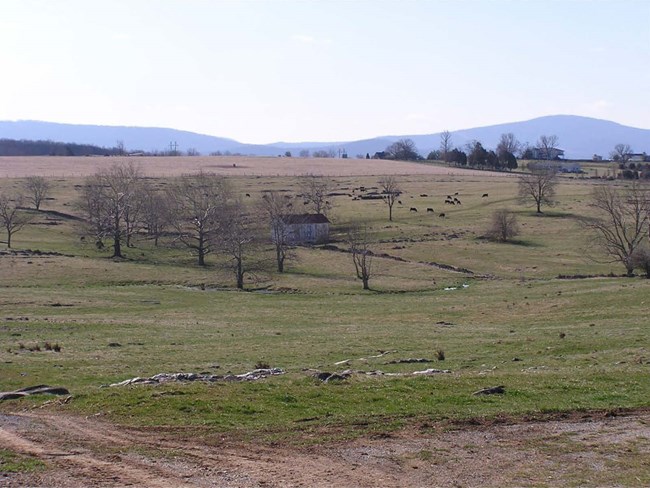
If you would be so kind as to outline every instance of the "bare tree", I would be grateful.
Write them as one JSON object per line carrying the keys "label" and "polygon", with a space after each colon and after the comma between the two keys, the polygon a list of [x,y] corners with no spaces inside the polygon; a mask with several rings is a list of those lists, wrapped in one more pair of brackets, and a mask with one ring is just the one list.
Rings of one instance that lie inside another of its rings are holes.
{"label": "bare tree", "polygon": [[159,241],[171,224],[172,218],[171,211],[173,204],[168,194],[154,189],[149,185],[144,186],[144,192],[142,200],[142,223],[146,232],[148,237],[154,240],[154,245],[158,247]]}
{"label": "bare tree", "polygon": [[20,195],[10,196],[0,192],[0,222],[4,228],[7,236],[6,242],[7,244],[7,248],[11,248],[12,235],[19,231],[32,219],[30,215],[21,210],[23,197]]}
{"label": "bare tree", "polygon": [[307,209],[313,213],[327,215],[332,206],[327,197],[327,196],[330,191],[330,182],[324,177],[312,175],[309,175],[302,177],[299,183],[300,192]]}
{"label": "bare tree", "polygon": [[215,240],[220,252],[228,256],[231,269],[235,275],[237,289],[243,289],[245,276],[252,269],[248,265],[248,260],[255,254],[254,249],[258,241],[257,236],[257,230],[254,219],[246,213],[245,208],[240,201],[236,201],[227,205],[220,219],[219,233],[217,235]]}
{"label": "bare tree", "polygon": [[292,213],[290,204],[285,197],[275,191],[265,192],[260,203],[261,212],[264,217],[269,223],[271,231],[271,239],[275,249],[277,269],[280,273],[284,272],[284,265],[286,260],[294,256],[290,253],[291,245],[291,235],[290,228],[287,224],[288,217]]}
{"label": "bare tree", "polygon": [[370,279],[373,275],[373,253],[370,248],[371,242],[367,224],[353,224],[347,234],[347,239],[349,248],[353,261],[357,278],[362,280],[364,290],[370,290],[369,283]]}
{"label": "bare tree", "polygon": [[26,178],[24,185],[25,190],[28,194],[28,200],[32,203],[36,210],[39,210],[42,203],[48,195],[51,187],[50,183],[42,176],[31,176]]}
{"label": "bare tree", "polygon": [[300,149],[299,156],[302,158],[309,158],[310,156],[310,151],[307,149],[302,149],[301,151]]}
{"label": "bare tree", "polygon": [[390,159],[409,161],[410,160],[416,160],[420,158],[415,142],[411,139],[401,139],[389,145],[385,150],[386,153]]}
{"label": "bare tree", "polygon": [[511,210],[507,209],[498,209],[493,212],[491,224],[486,234],[489,239],[505,242],[520,234],[520,230],[515,213]]}
{"label": "bare tree", "polygon": [[554,159],[554,155],[556,151],[559,140],[556,135],[541,135],[537,142],[537,147],[541,153],[542,159],[549,160]]}
{"label": "bare tree", "polygon": [[220,215],[224,210],[231,193],[229,183],[223,178],[211,173],[200,172],[195,174],[181,176],[169,187],[167,194],[171,203],[171,223],[176,235],[176,239],[193,252],[197,257],[199,266],[205,266],[205,258],[213,249],[213,244],[220,227]]}
{"label": "bare tree", "polygon": [[538,215],[542,213],[541,209],[542,205],[553,206],[555,203],[554,199],[556,192],[556,188],[559,183],[557,173],[554,168],[537,168],[528,174],[523,174],[518,178],[519,192],[519,198],[524,203],[532,202],[536,207]]}
{"label": "bare tree", "polygon": [[517,154],[520,150],[522,146],[513,133],[505,133],[501,134],[499,142],[497,145],[496,152],[499,155],[506,153]]}
{"label": "bare tree", "polygon": [[123,257],[122,250],[122,244],[130,244],[130,238],[135,229],[136,217],[139,211],[141,192],[141,173],[139,168],[131,162],[124,164],[115,164],[108,169],[99,171],[86,179],[79,204],[84,214],[89,229],[97,239],[98,246],[103,245],[103,239],[110,238],[113,243],[113,257]]}
{"label": "bare tree", "polygon": [[632,257],[632,263],[635,269],[640,269],[644,271],[646,278],[650,279],[650,247],[646,244],[639,247],[633,252]]}
{"label": "bare tree", "polygon": [[448,158],[448,154],[453,150],[452,141],[452,135],[450,131],[446,130],[440,134],[440,156],[444,162],[449,162]]}
{"label": "bare tree", "polygon": [[632,147],[628,144],[616,144],[613,150],[610,154],[611,159],[617,162],[623,162],[623,163],[627,162],[630,157],[632,153]]}
{"label": "bare tree", "polygon": [[378,182],[382,191],[384,201],[387,205],[389,209],[389,220],[392,221],[392,210],[394,205],[398,198],[401,193],[401,189],[397,180],[394,176],[383,176]]}
{"label": "bare tree", "polygon": [[619,262],[625,266],[628,276],[632,276],[635,265],[633,256],[647,238],[650,204],[650,196],[647,189],[635,182],[632,186],[620,192],[611,185],[600,186],[594,189],[591,201],[591,206],[598,211],[598,217],[594,219],[583,219],[583,225],[595,232],[596,242],[608,257],[608,262]]}

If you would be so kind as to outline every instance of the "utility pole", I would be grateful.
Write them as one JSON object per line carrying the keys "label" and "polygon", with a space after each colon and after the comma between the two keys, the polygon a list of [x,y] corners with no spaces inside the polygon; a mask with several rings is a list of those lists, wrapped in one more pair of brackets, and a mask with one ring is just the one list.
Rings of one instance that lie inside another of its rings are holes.
{"label": "utility pole", "polygon": [[177,150],[178,144],[174,141],[175,142],[170,142],[169,146],[170,148],[170,155],[175,155],[177,154]]}

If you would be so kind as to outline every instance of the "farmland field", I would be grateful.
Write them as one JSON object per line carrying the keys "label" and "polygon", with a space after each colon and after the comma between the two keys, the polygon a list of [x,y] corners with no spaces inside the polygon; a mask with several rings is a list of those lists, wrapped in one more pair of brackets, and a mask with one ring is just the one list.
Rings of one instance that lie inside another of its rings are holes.
{"label": "farmland field", "polygon": [[[132,161],[140,165],[147,176],[173,176],[202,170],[230,176],[301,176],[307,174],[335,176],[395,174],[395,164],[386,160],[379,160],[324,158],[251,157],[227,156],[203,157],[132,157],[128,158],[112,157],[11,157],[1,156],[0,161],[0,177],[24,177],[34,175],[40,175],[50,177],[81,177],[90,175],[100,169],[108,167],[116,162]],[[430,175],[480,174],[484,177],[486,173],[469,170],[459,170],[427,163],[400,162],[398,172],[403,175],[423,174]]]}
{"label": "farmland field", "polygon": [[[68,388],[71,397],[32,396],[0,403],[0,466],[18,466],[0,484],[51,486],[326,486],[638,486],[650,485],[650,381],[650,356],[647,320],[650,279],[625,277],[621,264],[605,263],[579,218],[593,215],[589,193],[601,180],[562,178],[555,205],[540,216],[518,202],[516,176],[422,164],[369,160],[301,160],[297,158],[199,158],[137,158],[144,172],[164,187],[169,176],[202,169],[228,175],[246,204],[252,207],[270,188],[296,196],[301,174],[329,175],[332,192],[331,245],[298,248],[283,274],[264,264],[246,279],[245,291],[237,291],[223,256],[211,254],[203,268],[184,249],[139,238],[120,261],[82,239],[82,228],[66,216],[79,214],[75,202],[83,177],[116,158],[0,158],[0,190],[19,189],[23,177],[41,173],[54,185],[50,197],[30,223],[12,239],[12,250],[0,250],[0,390],[7,391],[42,384]],[[343,242],[350,221],[366,220],[372,234],[375,270],[370,291],[363,291]],[[155,385],[108,386],[131,378],[182,372],[226,376],[249,372],[260,366],[282,369],[283,374],[252,381],[177,382]],[[396,174],[403,192],[391,223],[383,200],[354,200],[357,187],[375,188],[381,174]],[[483,239],[494,209],[511,208],[519,220],[521,235],[508,244]],[[315,373],[344,373],[345,380],[322,382]],[[477,390],[503,385],[503,394],[473,395]],[[445,205],[446,195],[457,195],[463,205]],[[263,264],[273,251],[265,247],[259,257]],[[71,481],[56,478],[58,472],[69,473]]]}

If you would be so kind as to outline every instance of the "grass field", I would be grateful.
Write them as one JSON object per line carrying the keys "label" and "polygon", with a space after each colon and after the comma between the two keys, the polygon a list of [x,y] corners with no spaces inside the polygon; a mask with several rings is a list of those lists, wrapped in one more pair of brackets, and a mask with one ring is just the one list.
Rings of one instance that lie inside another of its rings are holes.
{"label": "grass field", "polygon": [[[369,292],[362,291],[347,254],[319,248],[300,248],[284,275],[265,268],[246,284],[247,292],[234,291],[233,281],[218,256],[210,254],[206,268],[195,267],[193,258],[178,248],[154,249],[150,242],[138,241],[125,260],[115,261],[79,240],[80,230],[69,220],[51,222],[44,213],[14,237],[14,248],[52,252],[46,255],[5,253],[0,256],[0,389],[6,391],[42,383],[69,388],[75,397],[67,403],[50,408],[89,415],[100,414],[114,422],[132,425],[199,425],[243,436],[304,443],[394,429],[409,422],[647,406],[650,395],[647,320],[649,280],[621,277],[623,266],[594,262],[598,254],[577,218],[591,213],[588,202],[593,180],[563,179],[558,192],[558,205],[539,216],[516,201],[516,177],[455,170],[453,175],[429,166],[399,163],[396,170],[404,192],[392,223],[382,201],[354,201],[348,197],[333,197],[333,244],[353,218],[367,219],[376,241],[372,249],[390,256],[375,259],[377,270]],[[284,369],[287,374],[252,383],[172,384],[161,386],[101,387],[128,378],[166,372],[244,373],[260,362]],[[253,202],[268,188],[297,191],[297,175],[313,172],[303,164],[300,170],[276,168],[259,176],[232,176],[237,189]],[[493,209],[515,209],[523,232],[514,243],[498,244],[482,239]],[[55,189],[43,208],[72,214],[78,178],[51,177]],[[335,190],[375,184],[384,167],[376,166],[358,174],[344,173],[332,178]],[[310,377],[313,370],[335,372],[344,369],[404,374],[399,376],[355,374],[342,383],[321,383]],[[44,402],[44,397],[0,403],[5,412]],[[477,389],[505,385],[506,395],[472,396]],[[41,170],[47,175],[84,173],[75,165]],[[426,368],[446,369],[451,372],[422,377],[405,374]],[[430,358],[427,364],[385,364],[393,359]],[[446,195],[458,192],[463,204],[452,208],[443,204]],[[1,188],[20,185],[19,178],[2,179]],[[587,279],[559,279],[558,275],[594,275]],[[25,171],[43,163],[24,161],[19,166]],[[45,343],[60,345],[60,353],[45,349]],[[452,272],[437,265],[466,269]],[[376,359],[380,351],[395,351]],[[168,174],[159,166],[152,173]],[[21,171],[4,169],[14,177]],[[349,358],[349,365],[334,365]]]}

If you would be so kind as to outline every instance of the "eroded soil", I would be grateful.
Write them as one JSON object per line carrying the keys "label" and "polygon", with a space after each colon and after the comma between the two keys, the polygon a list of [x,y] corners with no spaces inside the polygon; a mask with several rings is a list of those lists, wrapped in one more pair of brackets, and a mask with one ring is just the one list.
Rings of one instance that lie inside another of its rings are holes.
{"label": "eroded soil", "polygon": [[602,413],[566,415],[562,417],[513,421],[503,419],[486,423],[417,425],[386,436],[305,447],[263,445],[253,442],[244,443],[212,434],[204,435],[197,429],[138,429],[119,427],[96,417],[81,418],[41,411],[0,416],[0,447],[42,460],[47,468],[30,473],[0,475],[0,487],[30,486],[63,488],[136,486],[157,488],[168,487],[216,487],[235,488],[270,487],[408,487],[428,486],[455,487],[520,486],[650,486],[650,409],[614,415]]}

